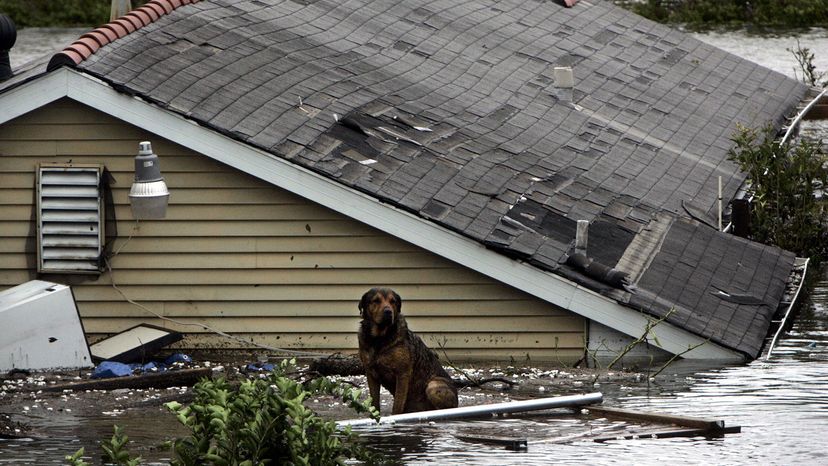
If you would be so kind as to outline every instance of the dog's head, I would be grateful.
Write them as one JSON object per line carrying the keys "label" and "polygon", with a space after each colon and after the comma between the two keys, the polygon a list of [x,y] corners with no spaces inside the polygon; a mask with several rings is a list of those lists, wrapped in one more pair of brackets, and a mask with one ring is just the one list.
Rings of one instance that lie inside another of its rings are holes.
{"label": "dog's head", "polygon": [[383,328],[391,327],[395,325],[399,322],[402,303],[400,296],[394,291],[388,288],[372,288],[363,295],[358,306],[360,311],[360,315],[364,321],[368,321],[376,327]]}

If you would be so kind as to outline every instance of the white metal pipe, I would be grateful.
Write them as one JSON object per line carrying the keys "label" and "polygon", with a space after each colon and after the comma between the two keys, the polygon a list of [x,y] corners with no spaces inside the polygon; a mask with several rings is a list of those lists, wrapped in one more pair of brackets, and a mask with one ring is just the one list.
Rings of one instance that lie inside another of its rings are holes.
{"label": "white metal pipe", "polygon": [[771,357],[774,349],[779,338],[783,332],[787,322],[787,320],[791,313],[798,299],[800,293],[806,280],[808,267],[810,258],[806,258],[802,270],[802,277],[795,293],[788,307],[784,316],[780,322],[768,349],[765,360],[769,360]]}
{"label": "white metal pipe", "polygon": [[795,129],[803,118],[823,97],[823,96],[828,97],[828,88],[824,89],[801,110],[795,117],[790,124],[780,142],[781,145],[788,141],[792,135]]}
{"label": "white metal pipe", "polygon": [[491,416],[497,414],[514,413],[565,407],[573,407],[601,403],[603,399],[602,393],[597,392],[581,395],[572,395],[497,403],[493,404],[469,406],[439,410],[425,411],[401,414],[382,417],[378,422],[368,418],[363,418],[337,421],[338,427],[355,426],[390,425],[398,423],[415,423],[441,420],[460,419],[487,416]]}

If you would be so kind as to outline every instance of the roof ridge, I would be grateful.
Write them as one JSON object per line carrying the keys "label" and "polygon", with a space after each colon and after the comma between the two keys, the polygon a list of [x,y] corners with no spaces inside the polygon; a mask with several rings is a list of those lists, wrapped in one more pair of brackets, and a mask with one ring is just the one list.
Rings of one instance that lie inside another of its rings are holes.
{"label": "roof ridge", "polygon": [[73,66],[81,63],[102,47],[116,40],[124,37],[139,29],[152,23],[182,6],[196,3],[201,0],[151,0],[143,6],[139,7],[112,21],[80,36],[80,38],[59,52],[53,55],[47,66],[47,71],[51,71],[63,65]]}

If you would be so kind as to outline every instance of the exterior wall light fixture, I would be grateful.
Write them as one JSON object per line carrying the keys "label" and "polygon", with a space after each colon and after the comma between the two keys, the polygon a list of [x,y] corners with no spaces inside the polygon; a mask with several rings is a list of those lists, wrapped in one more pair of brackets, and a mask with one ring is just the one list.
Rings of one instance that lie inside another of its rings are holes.
{"label": "exterior wall light fixture", "polygon": [[139,144],[139,152],[135,159],[135,179],[129,194],[129,199],[133,216],[137,219],[157,219],[165,217],[169,198],[169,191],[160,171],[158,156],[153,153],[150,142],[144,141]]}

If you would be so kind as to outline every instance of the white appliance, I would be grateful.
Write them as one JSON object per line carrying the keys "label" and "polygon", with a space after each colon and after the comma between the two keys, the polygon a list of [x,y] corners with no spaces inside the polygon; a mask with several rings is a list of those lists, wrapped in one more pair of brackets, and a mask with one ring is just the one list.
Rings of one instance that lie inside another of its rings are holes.
{"label": "white appliance", "polygon": [[74,298],[70,288],[64,285],[38,280],[34,280],[0,292],[0,371],[8,371],[12,369],[40,370],[64,368],[83,368],[92,367],[92,360]]}

